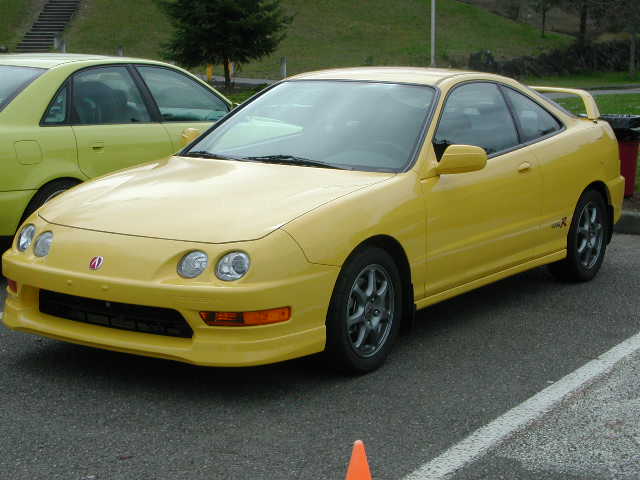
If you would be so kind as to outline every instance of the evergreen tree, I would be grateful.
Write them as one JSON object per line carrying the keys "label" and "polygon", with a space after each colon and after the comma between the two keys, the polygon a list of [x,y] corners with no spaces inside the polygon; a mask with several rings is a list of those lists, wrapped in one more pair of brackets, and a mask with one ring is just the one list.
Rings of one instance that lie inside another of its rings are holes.
{"label": "evergreen tree", "polygon": [[245,63],[253,59],[258,59],[273,52],[284,37],[286,27],[292,22],[292,17],[285,15],[280,5],[280,0],[159,0],[175,29],[169,42],[165,46],[165,53],[168,58],[187,67],[193,67],[207,63],[222,63],[224,67],[226,88],[230,87],[230,62]]}

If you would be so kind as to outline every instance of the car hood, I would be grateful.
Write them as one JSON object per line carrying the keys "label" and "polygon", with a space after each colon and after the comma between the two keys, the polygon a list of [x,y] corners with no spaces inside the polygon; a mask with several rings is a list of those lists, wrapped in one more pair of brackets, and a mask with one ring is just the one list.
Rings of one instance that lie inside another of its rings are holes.
{"label": "car hood", "polygon": [[261,238],[295,218],[326,203],[365,187],[392,177],[392,173],[363,172],[261,163],[176,157],[171,158],[120,171],[80,185],[46,204],[39,212],[40,217],[50,223],[72,227],[121,234],[176,240],[211,243],[235,242]]}

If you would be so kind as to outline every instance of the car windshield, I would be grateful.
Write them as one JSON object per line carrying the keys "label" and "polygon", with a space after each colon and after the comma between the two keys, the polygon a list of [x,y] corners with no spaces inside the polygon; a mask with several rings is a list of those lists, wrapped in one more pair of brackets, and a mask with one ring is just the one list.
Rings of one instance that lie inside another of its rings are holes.
{"label": "car windshield", "polygon": [[294,80],[278,84],[220,123],[208,135],[181,153],[185,155],[237,160],[292,164],[309,167],[336,168],[355,170],[396,172],[404,169],[412,159],[425,121],[430,111],[435,92],[431,87],[414,85],[371,82],[323,80]]}
{"label": "car windshield", "polygon": [[6,66],[0,65],[0,111],[14,99],[16,95],[46,70],[45,69],[26,67]]}

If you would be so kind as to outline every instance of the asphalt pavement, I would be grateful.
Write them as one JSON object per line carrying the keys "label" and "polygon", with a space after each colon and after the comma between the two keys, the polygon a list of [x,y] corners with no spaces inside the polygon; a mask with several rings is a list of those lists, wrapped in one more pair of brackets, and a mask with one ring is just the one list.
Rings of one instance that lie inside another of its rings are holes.
{"label": "asphalt pavement", "polygon": [[[0,327],[0,426],[4,446],[0,449],[0,479],[117,479],[343,479],[353,440],[364,440],[375,480],[404,478],[472,435],[640,331],[640,237],[616,234],[600,273],[592,282],[577,285],[557,282],[541,267],[420,311],[416,329],[401,338],[384,368],[363,377],[345,377],[324,368],[319,358],[302,359],[269,366],[240,369],[200,368],[172,362],[98,350],[19,333]],[[640,358],[636,353],[617,363],[614,369],[584,385],[562,403],[460,469],[452,479],[639,479],[640,463],[638,456],[640,391],[637,386]]]}

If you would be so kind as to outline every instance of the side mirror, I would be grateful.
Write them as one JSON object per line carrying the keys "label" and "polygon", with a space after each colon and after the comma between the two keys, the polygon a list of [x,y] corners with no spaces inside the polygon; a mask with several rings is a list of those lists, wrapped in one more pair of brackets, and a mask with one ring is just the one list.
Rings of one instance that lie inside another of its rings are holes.
{"label": "side mirror", "polygon": [[181,137],[181,143],[183,147],[189,144],[199,136],[201,132],[201,129],[191,128],[187,128],[182,132]]}
{"label": "side mirror", "polygon": [[475,146],[465,145],[451,145],[445,150],[436,170],[438,174],[453,174],[470,172],[480,170],[486,166],[487,160],[487,153],[483,148]]}

